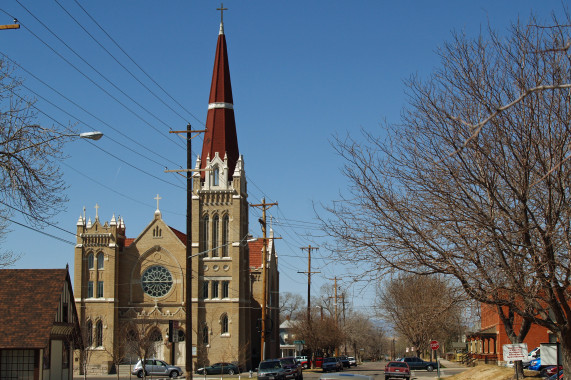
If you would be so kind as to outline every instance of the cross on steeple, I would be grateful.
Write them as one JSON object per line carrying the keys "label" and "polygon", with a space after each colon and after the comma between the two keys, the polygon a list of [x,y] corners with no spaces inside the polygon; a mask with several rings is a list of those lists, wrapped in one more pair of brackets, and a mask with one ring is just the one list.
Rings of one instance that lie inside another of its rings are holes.
{"label": "cross on steeple", "polygon": [[95,208],[96,210],[96,214],[95,219],[98,220],[98,210],[100,207],[96,202]]}
{"label": "cross on steeple", "polygon": [[223,23],[223,12],[224,10],[228,10],[228,8],[224,8],[223,5],[223,3],[221,3],[221,7],[216,9],[221,11],[221,23]]}
{"label": "cross on steeple", "polygon": [[159,210],[159,200],[163,198],[159,196],[159,194],[157,194],[157,195],[154,199],[157,201],[157,210]]}

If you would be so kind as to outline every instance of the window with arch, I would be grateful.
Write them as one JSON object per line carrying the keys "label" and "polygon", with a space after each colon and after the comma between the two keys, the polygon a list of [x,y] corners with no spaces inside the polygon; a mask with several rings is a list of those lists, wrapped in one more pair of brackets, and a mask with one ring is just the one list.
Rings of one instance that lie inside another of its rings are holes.
{"label": "window with arch", "polygon": [[208,248],[208,238],[209,234],[208,233],[209,218],[206,214],[202,220],[202,226],[201,245],[201,250],[205,252]]}
{"label": "window with arch", "polygon": [[228,334],[229,332],[229,325],[228,316],[227,314],[223,314],[221,320],[221,334]]}
{"label": "window with arch", "polygon": [[98,320],[96,324],[96,342],[95,346],[98,347],[102,347],[103,345],[103,325],[101,320]]}
{"label": "window with arch", "polygon": [[86,333],[87,343],[87,347],[89,347],[93,346],[93,324],[91,320],[88,320],[86,326]]}
{"label": "window with arch", "polygon": [[217,257],[219,256],[218,252],[218,248],[219,226],[219,217],[220,216],[216,215],[213,217],[212,226],[212,257]]}
{"label": "window with arch", "polygon": [[104,269],[104,256],[103,252],[99,252],[97,255],[97,269],[100,270]]}
{"label": "window with arch", "polygon": [[150,337],[150,341],[154,342],[158,342],[162,341],[162,336],[161,332],[157,329],[155,329],[151,332]]}
{"label": "window with arch", "polygon": [[87,259],[88,265],[88,269],[94,269],[94,255],[93,253],[89,253]]}
{"label": "window with arch", "polygon": [[212,172],[212,184],[215,186],[219,186],[219,181],[220,171],[218,166],[215,166]]}
{"label": "window with arch", "polygon": [[208,345],[209,343],[209,329],[207,325],[205,325],[202,330],[202,342],[204,345]]}
{"label": "window with arch", "polygon": [[185,334],[183,330],[182,329],[178,329],[178,342],[181,342],[185,341]]}
{"label": "window with arch", "polygon": [[224,257],[228,257],[229,250],[228,247],[229,222],[229,216],[225,215],[222,220],[221,236],[222,252],[222,256]]}

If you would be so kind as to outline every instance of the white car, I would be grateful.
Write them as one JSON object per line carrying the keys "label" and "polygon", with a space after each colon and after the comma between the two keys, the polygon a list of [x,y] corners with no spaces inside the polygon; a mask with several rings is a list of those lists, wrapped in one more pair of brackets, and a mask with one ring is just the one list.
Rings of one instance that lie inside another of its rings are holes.
{"label": "white car", "polygon": [[349,367],[353,366],[357,366],[356,360],[355,357],[349,356],[348,359],[349,363]]}
{"label": "white car", "polygon": [[[183,373],[182,369],[180,367],[167,364],[165,361],[156,359],[145,359],[145,373],[148,375],[158,375],[167,376],[173,378],[177,377]],[[142,362],[140,359],[134,367],[133,366],[132,374],[140,378],[144,376]]]}

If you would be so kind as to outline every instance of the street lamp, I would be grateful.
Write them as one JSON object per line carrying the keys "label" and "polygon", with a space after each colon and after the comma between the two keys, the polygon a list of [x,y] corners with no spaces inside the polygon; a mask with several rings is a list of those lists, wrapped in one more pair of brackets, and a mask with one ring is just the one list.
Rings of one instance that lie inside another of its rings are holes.
{"label": "street lamp", "polygon": [[[99,140],[103,135],[103,133],[99,131],[91,131],[89,132],[83,132],[76,136],[79,136],[81,138],[83,138],[93,140]],[[68,135],[71,137],[77,135]]]}

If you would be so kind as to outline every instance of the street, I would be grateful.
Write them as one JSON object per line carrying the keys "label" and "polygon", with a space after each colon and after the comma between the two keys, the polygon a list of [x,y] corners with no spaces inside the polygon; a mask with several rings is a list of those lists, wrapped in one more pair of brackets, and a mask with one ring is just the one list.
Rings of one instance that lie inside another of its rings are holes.
{"label": "street", "polygon": [[[384,380],[384,371],[385,361],[377,362],[366,362],[355,367],[345,368],[344,373],[351,373],[371,376],[378,380]],[[441,377],[451,376],[466,370],[466,368],[451,362],[443,361],[445,368],[441,368],[440,373]],[[249,380],[249,373],[245,372],[237,376],[232,376],[224,375],[223,377],[219,376],[203,376],[195,374],[193,378],[197,380],[231,380],[240,379]],[[423,370],[412,371],[412,379],[436,379],[438,374],[436,370],[430,372]],[[303,373],[304,379],[319,379],[323,373],[321,370],[305,370]],[[117,375],[103,375],[99,376],[89,375],[86,379],[93,380],[106,380],[117,379]],[[122,373],[119,379],[123,380],[128,379],[136,379],[137,376],[129,375],[125,369]],[[150,376],[146,378],[157,380],[162,378],[154,376]],[[257,379],[256,373],[253,373],[252,379]],[[84,376],[74,376],[75,379],[80,379]],[[183,376],[178,378],[184,378]]]}

